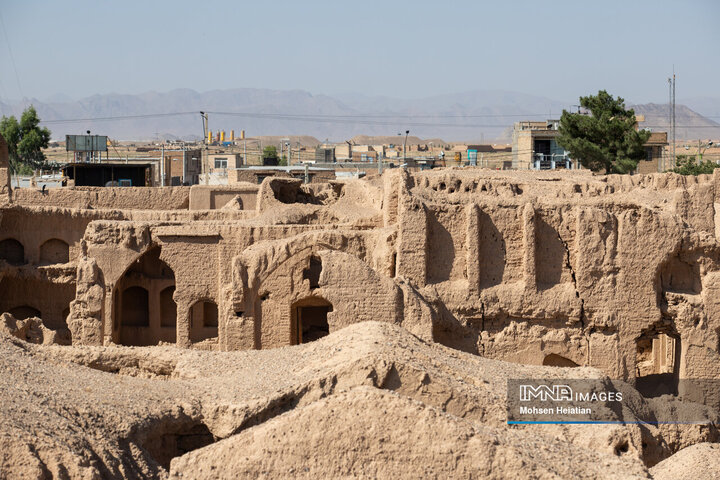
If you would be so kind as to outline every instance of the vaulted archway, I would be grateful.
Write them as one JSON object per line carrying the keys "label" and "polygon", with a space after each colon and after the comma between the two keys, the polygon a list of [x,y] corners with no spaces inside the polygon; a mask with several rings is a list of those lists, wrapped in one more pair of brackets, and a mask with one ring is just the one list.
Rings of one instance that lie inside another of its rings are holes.
{"label": "vaulted archway", "polygon": [[177,316],[176,307],[173,297],[175,286],[174,272],[161,258],[161,248],[157,246],[149,250],[131,265],[115,286],[114,299],[114,314],[113,339],[120,344],[138,346],[156,345],[161,342],[174,343],[177,337]]}

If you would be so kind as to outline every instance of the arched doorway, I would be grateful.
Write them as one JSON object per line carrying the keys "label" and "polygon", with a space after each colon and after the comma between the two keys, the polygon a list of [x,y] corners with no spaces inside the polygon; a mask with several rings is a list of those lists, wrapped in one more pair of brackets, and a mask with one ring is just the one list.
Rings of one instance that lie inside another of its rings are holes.
{"label": "arched doorway", "polygon": [[132,286],[123,290],[121,296],[121,302],[122,326],[120,334],[120,342],[125,345],[146,345],[145,340],[149,326],[150,319],[149,308],[149,296],[148,292],[145,288],[138,286]]}
{"label": "arched doorway", "polygon": [[645,330],[635,341],[636,346],[635,387],[644,397],[655,397],[667,394],[674,395],[678,393],[680,359],[681,353],[681,339],[675,330],[663,324],[656,324]]}
{"label": "arched doorway", "polygon": [[334,311],[331,303],[319,297],[308,297],[293,304],[291,308],[292,321],[291,324],[291,344],[298,344],[307,343],[323,337],[329,334],[328,313]]}
{"label": "arched doorway", "polygon": [[202,300],[194,303],[190,310],[190,339],[192,343],[200,342],[209,339],[218,337],[218,309],[217,304],[209,300]]}
{"label": "arched doorway", "polygon": [[172,269],[160,259],[161,249],[159,246],[151,249],[131,265],[115,286],[113,334],[115,341],[124,345],[141,346],[156,345],[161,342],[175,343],[176,339],[176,307],[173,297],[175,286],[175,278]]}

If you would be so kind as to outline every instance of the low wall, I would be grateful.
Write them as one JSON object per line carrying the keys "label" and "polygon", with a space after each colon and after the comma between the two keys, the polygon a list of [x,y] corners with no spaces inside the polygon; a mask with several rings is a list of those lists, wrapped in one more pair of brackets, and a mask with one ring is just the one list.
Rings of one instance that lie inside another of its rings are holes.
{"label": "low wall", "polygon": [[119,209],[170,210],[187,209],[189,205],[190,187],[65,187],[61,188],[42,190],[35,188],[24,188],[14,189],[12,195],[13,203],[24,206],[50,206],[70,208]]}
{"label": "low wall", "polygon": [[195,185],[191,187],[189,206],[190,210],[206,210],[219,209],[226,205],[229,201],[238,196],[242,202],[242,210],[255,210],[257,195],[260,186],[248,183],[240,183],[235,185],[220,186],[216,185]]}

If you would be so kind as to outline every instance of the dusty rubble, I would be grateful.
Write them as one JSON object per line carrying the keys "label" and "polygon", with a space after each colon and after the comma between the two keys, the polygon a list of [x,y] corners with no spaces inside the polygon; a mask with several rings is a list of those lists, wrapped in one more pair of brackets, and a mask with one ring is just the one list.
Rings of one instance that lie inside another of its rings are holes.
{"label": "dusty rubble", "polygon": [[[598,370],[518,365],[484,358],[420,340],[402,328],[385,323],[373,322],[352,325],[315,342],[272,350],[240,352],[205,352],[166,347],[70,347],[33,345],[2,334],[0,362],[3,398],[0,407],[0,469],[6,478],[36,478],[47,472],[56,477],[165,477],[168,466],[171,475],[186,478],[224,478],[253,477],[263,472],[274,478],[352,476],[417,478],[421,476],[500,478],[515,476],[530,478],[649,478],[642,445],[654,441],[656,452],[668,447],[659,430],[643,432],[636,426],[588,426],[574,431],[575,426],[508,426],[505,421],[505,383],[508,378],[603,378]],[[628,419],[651,414],[645,403],[626,414]]]}
{"label": "dusty rubble", "polygon": [[701,443],[686,448],[650,469],[652,475],[655,480],[672,480],[680,478],[709,479],[716,479],[720,478],[720,445],[716,444]]}
{"label": "dusty rubble", "polygon": [[[617,476],[646,478],[679,455],[714,453],[720,403],[720,255],[720,174],[686,177],[673,174],[595,176],[587,172],[508,172],[455,168],[412,173],[399,169],[364,179],[305,184],[292,178],[268,177],[259,184],[153,188],[10,189],[4,145],[0,144],[0,328],[3,356],[0,476],[140,477],[236,475],[305,476],[455,476],[552,478]],[[531,378],[596,379],[627,394],[621,413],[626,425],[508,426],[505,398],[508,379]]]}

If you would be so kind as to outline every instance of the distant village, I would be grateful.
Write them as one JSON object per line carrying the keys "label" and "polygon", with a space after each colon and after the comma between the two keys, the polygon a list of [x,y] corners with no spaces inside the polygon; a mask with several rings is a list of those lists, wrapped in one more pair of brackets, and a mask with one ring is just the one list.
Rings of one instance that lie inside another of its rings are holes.
{"label": "distant village", "polygon": [[[560,120],[552,119],[545,121],[518,121],[512,127],[512,144],[471,144],[417,138],[408,130],[393,136],[357,136],[343,142],[322,142],[310,136],[246,136],[245,131],[207,130],[203,141],[160,140],[153,142],[117,141],[103,134],[67,135],[65,141],[51,143],[45,153],[48,160],[48,170],[36,175],[14,176],[13,187],[55,188],[65,186],[156,186],[225,185],[241,182],[260,183],[268,176],[295,177],[307,183],[378,174],[387,169],[404,168],[414,171],[445,167],[486,168],[496,170],[532,170],[579,169],[583,168],[556,141]],[[638,165],[635,173],[663,172],[673,167],[673,152],[666,132],[653,131],[645,145],[646,156]],[[675,145],[675,153],[720,161],[720,150],[717,143],[710,141],[687,144],[681,141]],[[638,123],[645,120],[639,116]]]}

